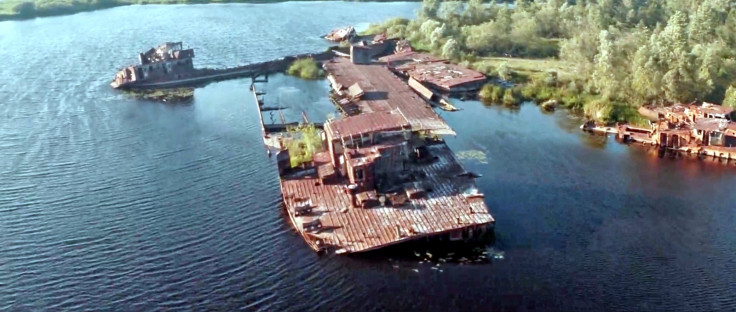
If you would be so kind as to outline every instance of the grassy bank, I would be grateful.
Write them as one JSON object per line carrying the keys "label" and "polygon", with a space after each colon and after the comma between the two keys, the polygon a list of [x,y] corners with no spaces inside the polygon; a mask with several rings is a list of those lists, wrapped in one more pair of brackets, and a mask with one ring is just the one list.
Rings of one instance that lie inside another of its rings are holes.
{"label": "grassy bank", "polygon": [[[64,15],[128,5],[139,4],[143,5],[148,4],[197,4],[220,3],[270,3],[283,2],[286,0],[0,0],[0,21],[11,20],[18,20],[42,17]],[[370,0],[370,2],[390,2],[390,0]],[[365,2],[362,0],[352,0],[358,2]]]}
{"label": "grassy bank", "polygon": [[468,66],[480,71],[493,78],[509,81],[514,86],[506,88],[496,84],[489,83],[480,90],[478,95],[480,100],[487,104],[500,104],[508,106],[514,106],[526,101],[531,101],[539,105],[549,101],[553,107],[561,107],[605,123],[626,122],[642,126],[646,124],[646,120],[637,113],[638,107],[619,101],[606,99],[597,94],[592,94],[586,91],[583,83],[576,75],[575,67],[567,62],[552,58],[544,59],[513,58],[507,57],[485,57],[472,62],[463,62]]}

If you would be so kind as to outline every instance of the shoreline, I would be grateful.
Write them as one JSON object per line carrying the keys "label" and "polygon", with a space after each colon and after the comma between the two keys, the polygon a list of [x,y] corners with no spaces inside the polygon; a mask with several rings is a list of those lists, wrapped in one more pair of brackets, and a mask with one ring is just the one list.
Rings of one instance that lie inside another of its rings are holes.
{"label": "shoreline", "polygon": [[[14,1],[0,2],[0,22],[29,20],[37,18],[71,15],[84,12],[89,12],[125,6],[136,5],[178,5],[201,4],[230,4],[234,3],[249,4],[262,4],[292,2],[315,2],[320,0],[300,0],[296,1],[284,0],[226,0],[222,1],[214,0],[183,0],[179,1],[173,0],[114,0],[107,2],[96,2],[96,4],[89,3],[69,2],[68,5],[37,8],[36,1]],[[331,2],[420,2],[420,0],[407,0],[403,1],[387,0],[356,0],[350,1],[328,0],[323,0]]]}

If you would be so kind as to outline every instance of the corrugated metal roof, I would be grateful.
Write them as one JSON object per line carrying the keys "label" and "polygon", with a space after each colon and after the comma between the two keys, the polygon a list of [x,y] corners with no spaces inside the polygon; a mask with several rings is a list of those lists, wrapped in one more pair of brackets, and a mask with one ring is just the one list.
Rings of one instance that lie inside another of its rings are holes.
{"label": "corrugated metal roof", "polygon": [[330,121],[325,124],[325,130],[329,132],[332,138],[344,138],[352,136],[357,136],[368,133],[386,131],[392,131],[404,129],[410,127],[405,118],[400,114],[396,112],[384,111],[365,113],[338,119]]}
{"label": "corrugated metal roof", "polygon": [[357,103],[363,113],[386,111],[398,112],[404,117],[413,130],[417,131],[426,130],[441,134],[456,134],[449,125],[422,99],[403,81],[392,73],[387,67],[379,64],[353,64],[347,59],[337,58],[325,64],[326,71],[330,73],[334,81],[343,86],[359,83],[365,94]]}
{"label": "corrugated metal roof", "polygon": [[[324,243],[341,249],[348,253],[366,251],[401,242],[460,229],[492,223],[494,219],[490,213],[472,178],[462,175],[465,171],[452,154],[451,150],[444,144],[428,146],[429,153],[438,158],[431,163],[415,165],[415,169],[424,173],[419,181],[427,192],[424,197],[407,200],[405,206],[397,207],[353,208],[350,195],[344,189],[347,182],[341,181],[326,183],[319,178],[334,173],[328,157],[321,154],[315,155],[319,176],[305,176],[282,179],[281,184],[288,213],[297,225],[319,220],[325,230],[317,233],[306,235],[303,229],[297,228],[303,235],[321,239]],[[313,214],[301,216],[294,215],[294,209],[304,205],[305,198],[312,207]],[[316,249],[316,244],[310,242],[311,246]]]}

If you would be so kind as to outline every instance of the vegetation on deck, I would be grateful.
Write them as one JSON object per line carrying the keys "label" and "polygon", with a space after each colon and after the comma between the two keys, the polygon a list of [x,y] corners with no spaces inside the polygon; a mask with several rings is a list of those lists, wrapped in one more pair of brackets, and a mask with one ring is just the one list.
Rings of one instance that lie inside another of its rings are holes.
{"label": "vegetation on deck", "polygon": [[[516,100],[534,100],[540,103],[552,98],[563,106],[605,122],[624,121],[637,121],[636,109],[643,104],[665,105],[682,102],[688,103],[696,99],[736,106],[736,24],[736,12],[728,0],[598,1],[516,1],[515,5],[485,3],[481,0],[470,0],[466,2],[441,2],[437,0],[425,0],[415,19],[394,18],[369,27],[368,33],[386,32],[388,36],[409,39],[414,47],[452,60],[513,84],[512,94]],[[481,90],[480,97],[487,102],[512,102],[506,92],[499,99],[499,91],[491,87]]]}
{"label": "vegetation on deck", "polygon": [[325,75],[322,69],[320,69],[316,61],[310,58],[305,58],[303,59],[299,59],[293,62],[287,70],[287,74],[299,77],[303,79],[316,79]]}
{"label": "vegetation on deck", "polygon": [[290,158],[290,164],[292,168],[298,167],[302,164],[311,162],[313,159],[313,155],[321,151],[322,147],[321,135],[318,129],[312,124],[304,124],[297,127],[288,127],[286,139],[284,143]]}

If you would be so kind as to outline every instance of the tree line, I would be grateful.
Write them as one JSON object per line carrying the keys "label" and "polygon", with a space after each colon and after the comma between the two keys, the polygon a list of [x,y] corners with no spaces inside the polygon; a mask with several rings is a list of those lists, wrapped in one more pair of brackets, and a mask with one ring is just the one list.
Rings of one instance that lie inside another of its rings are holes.
{"label": "tree line", "polygon": [[[568,95],[589,96],[594,103],[573,103],[581,108],[602,109],[614,114],[618,106],[637,107],[644,104],[656,104],[663,105],[700,100],[736,106],[736,59],[734,53],[736,45],[736,4],[730,0],[667,0],[657,1],[635,0],[521,0],[511,3],[488,3],[478,0],[443,2],[436,0],[424,0],[416,18],[411,20],[395,18],[371,27],[372,32],[385,31],[389,36],[409,39],[415,47],[496,74],[500,69],[484,69],[477,60],[491,56],[509,56],[531,58],[554,57],[574,65],[574,77],[565,81],[556,81],[553,86]],[[545,85],[537,80],[536,85]]]}

